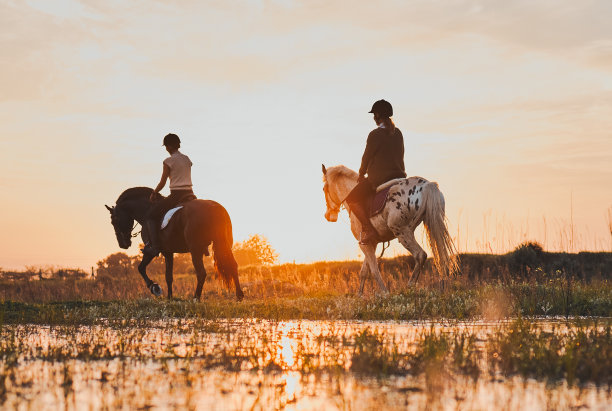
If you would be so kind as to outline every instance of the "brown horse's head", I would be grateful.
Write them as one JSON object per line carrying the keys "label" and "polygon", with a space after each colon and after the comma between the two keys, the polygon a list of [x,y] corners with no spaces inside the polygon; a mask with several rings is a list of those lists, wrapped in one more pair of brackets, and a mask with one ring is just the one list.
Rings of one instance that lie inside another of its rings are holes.
{"label": "brown horse's head", "polygon": [[132,241],[132,237],[131,233],[133,229],[134,219],[128,215],[128,213],[120,207],[117,206],[113,207],[105,206],[109,211],[111,215],[111,222],[113,226],[119,246],[124,249],[128,249],[131,245]]}

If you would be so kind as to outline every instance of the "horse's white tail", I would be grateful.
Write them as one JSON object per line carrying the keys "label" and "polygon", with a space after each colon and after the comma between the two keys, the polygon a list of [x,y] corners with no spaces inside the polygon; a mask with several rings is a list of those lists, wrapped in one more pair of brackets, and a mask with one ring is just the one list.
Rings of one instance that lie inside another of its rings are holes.
{"label": "horse's white tail", "polygon": [[440,275],[444,277],[452,275],[458,271],[458,267],[455,247],[447,228],[445,214],[445,203],[443,195],[440,191],[437,183],[430,182],[423,187],[422,197],[424,209],[424,215],[423,220],[430,247],[433,253],[434,264]]}

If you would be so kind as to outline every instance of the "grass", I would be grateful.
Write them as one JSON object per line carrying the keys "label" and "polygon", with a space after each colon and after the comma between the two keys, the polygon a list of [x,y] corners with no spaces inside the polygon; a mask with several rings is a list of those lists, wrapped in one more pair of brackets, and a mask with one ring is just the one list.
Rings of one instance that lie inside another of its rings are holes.
{"label": "grass", "polygon": [[[483,284],[501,283],[551,284],[557,288],[565,285],[570,291],[575,284],[604,282],[612,278],[612,253],[546,253],[533,244],[528,243],[505,255],[463,254],[459,256],[461,273],[454,279],[445,281],[445,285],[461,286],[465,288]],[[61,274],[70,271],[61,269],[35,276],[36,269],[32,268],[23,273],[0,273],[0,300],[31,302],[40,302],[82,300],[121,300],[151,297],[134,265],[137,259],[117,253],[100,262],[95,277],[67,276]],[[361,265],[361,261],[333,261],[308,264],[287,264],[268,266],[242,266],[238,273],[246,295],[255,298],[312,296],[320,293],[339,295],[356,293],[359,285],[358,275]],[[384,281],[394,294],[407,291],[407,285],[414,262],[410,256],[379,260]],[[174,295],[186,298],[193,295],[196,280],[191,265],[185,262],[187,255],[180,255],[175,266]],[[218,279],[215,270],[208,264],[208,276],[204,286],[204,296],[229,295]],[[428,261],[419,280],[419,286],[427,288],[440,287],[440,280]],[[151,264],[149,272],[151,278],[165,288],[163,260],[160,256]],[[372,295],[378,290],[371,278],[366,284],[366,293]]]}
{"label": "grass", "polygon": [[522,282],[506,284],[496,283],[468,286],[460,284],[451,284],[443,288],[416,288],[385,296],[370,295],[364,298],[351,294],[329,293],[318,292],[307,295],[257,298],[249,297],[240,303],[227,296],[212,294],[201,302],[181,299],[168,300],[153,297],[110,301],[87,300],[61,301],[38,303],[11,301],[0,301],[0,323],[13,324],[25,323],[48,324],[98,324],[102,321],[146,321],[173,318],[198,318],[205,319],[228,318],[259,318],[275,320],[305,319],[316,320],[363,320],[488,319],[493,320],[521,316],[525,317],[554,316],[591,316],[612,317],[612,283],[603,280],[592,283],[574,283],[569,293],[565,284],[561,282],[538,284]]}
{"label": "grass", "polygon": [[566,379],[569,384],[577,382],[591,382],[612,387],[612,336],[609,322],[600,329],[596,325],[592,328],[578,326],[561,333],[554,329],[549,331],[541,329],[531,322],[519,319],[509,327],[497,331],[489,341],[487,349],[490,360],[489,365],[491,373],[498,372],[505,376],[517,375],[552,381]]}
{"label": "grass", "polygon": [[[133,259],[116,254],[108,257],[104,266],[95,278],[57,278],[34,280],[29,275],[20,280],[0,278],[0,322],[12,323],[29,322],[54,324],[73,323],[94,324],[100,318],[114,319],[215,318],[317,319],[404,320],[445,318],[452,319],[495,319],[522,316],[612,316],[612,253],[546,253],[535,244],[525,243],[507,255],[484,255],[464,254],[460,256],[461,274],[454,278],[441,281],[428,263],[416,287],[407,287],[409,275],[414,263],[411,256],[380,260],[382,276],[392,292],[389,296],[377,296],[378,287],[371,279],[367,282],[365,298],[356,297],[361,263],[357,261],[327,262],[300,265],[248,266],[240,268],[240,277],[246,297],[245,302],[235,302],[233,293],[222,286],[211,267],[205,284],[202,304],[188,301],[195,288],[195,277],[186,264],[178,264],[173,288],[178,300],[166,301],[153,298],[132,266]],[[163,265],[160,258],[153,266],[151,277],[165,288]]]}

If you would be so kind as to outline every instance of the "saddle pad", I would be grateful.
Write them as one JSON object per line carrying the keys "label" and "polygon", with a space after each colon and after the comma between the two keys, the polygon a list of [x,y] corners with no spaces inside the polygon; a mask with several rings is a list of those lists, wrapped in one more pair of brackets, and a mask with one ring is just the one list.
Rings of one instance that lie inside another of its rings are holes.
{"label": "saddle pad", "polygon": [[388,194],[391,188],[396,184],[406,180],[406,178],[398,178],[386,182],[377,187],[375,195],[372,198],[370,209],[371,210],[370,215],[372,217],[382,211],[386,202]]}
{"label": "saddle pad", "polygon": [[183,207],[181,206],[179,206],[169,210],[165,215],[161,224],[161,229],[163,230],[168,224],[171,218],[174,214],[177,211]]}
{"label": "saddle pad", "polygon": [[388,194],[392,186],[390,185],[376,193],[372,198],[370,209],[371,210],[370,215],[371,217],[377,214],[382,211],[386,202]]}
{"label": "saddle pad", "polygon": [[396,179],[390,180],[380,185],[376,188],[376,191],[377,193],[386,189],[387,189],[392,186],[403,181],[408,180],[405,178],[400,178]]}

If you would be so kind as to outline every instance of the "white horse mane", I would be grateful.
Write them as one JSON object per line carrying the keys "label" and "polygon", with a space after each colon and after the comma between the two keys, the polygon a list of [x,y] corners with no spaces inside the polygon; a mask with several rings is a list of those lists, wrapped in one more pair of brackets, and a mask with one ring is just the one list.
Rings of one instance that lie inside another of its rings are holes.
{"label": "white horse mane", "polygon": [[328,180],[335,180],[340,177],[345,177],[353,180],[357,180],[358,173],[354,171],[343,165],[339,165],[328,168],[324,178]]}

